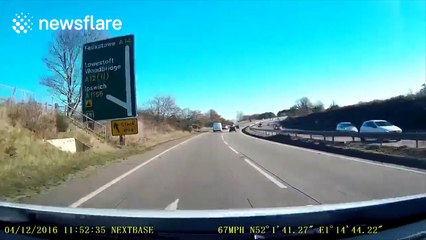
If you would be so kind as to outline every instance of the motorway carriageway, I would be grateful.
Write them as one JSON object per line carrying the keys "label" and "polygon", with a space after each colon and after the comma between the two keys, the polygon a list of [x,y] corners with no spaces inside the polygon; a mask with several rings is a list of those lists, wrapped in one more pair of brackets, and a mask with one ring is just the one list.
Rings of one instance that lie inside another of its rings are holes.
{"label": "motorway carriageway", "polygon": [[34,204],[91,208],[142,209],[215,209],[299,206],[359,201],[412,195],[426,192],[426,171],[391,165],[381,164],[365,160],[332,154],[267,141],[248,136],[240,132],[203,133],[184,140],[172,141],[144,154],[131,157],[127,160],[110,164],[104,167],[88,171],[84,177],[80,175],[59,186],[44,192],[35,197],[27,198],[25,202]]}

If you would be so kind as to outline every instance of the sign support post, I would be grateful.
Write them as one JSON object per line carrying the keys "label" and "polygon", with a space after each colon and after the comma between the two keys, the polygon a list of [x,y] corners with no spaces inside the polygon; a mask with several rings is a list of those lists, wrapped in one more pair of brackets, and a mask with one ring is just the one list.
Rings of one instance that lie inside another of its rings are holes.
{"label": "sign support post", "polygon": [[125,144],[125,136],[124,135],[120,135],[119,138],[120,142],[120,146],[124,146]]}

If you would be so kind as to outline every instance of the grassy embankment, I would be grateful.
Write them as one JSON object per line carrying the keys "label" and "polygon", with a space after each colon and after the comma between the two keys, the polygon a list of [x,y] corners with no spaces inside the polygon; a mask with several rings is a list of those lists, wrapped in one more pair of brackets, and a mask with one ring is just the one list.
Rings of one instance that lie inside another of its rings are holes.
{"label": "grassy embankment", "polygon": [[[119,161],[128,156],[142,153],[149,148],[161,143],[188,136],[190,132],[185,132],[168,127],[157,127],[145,121],[139,135],[127,136],[128,145],[119,149],[116,144],[117,139],[105,144],[92,136],[70,124],[65,132],[58,132],[54,114],[50,113],[44,114],[36,107],[29,105],[0,106],[0,200],[12,201],[21,197],[36,194],[42,190],[65,181],[79,172],[90,167],[98,167],[113,161]],[[64,138],[65,137],[73,137],[90,146],[90,150],[73,154],[61,151],[42,139]]]}
{"label": "grassy embankment", "polygon": [[280,123],[285,127],[295,129],[326,131],[325,130],[333,131],[338,123],[348,121],[353,123],[359,129],[364,121],[374,119],[383,119],[387,120],[403,129],[404,132],[426,132],[426,96],[410,97],[400,96],[385,100],[378,100],[365,103],[352,105],[338,108],[333,110],[314,113],[304,116],[291,116]]}

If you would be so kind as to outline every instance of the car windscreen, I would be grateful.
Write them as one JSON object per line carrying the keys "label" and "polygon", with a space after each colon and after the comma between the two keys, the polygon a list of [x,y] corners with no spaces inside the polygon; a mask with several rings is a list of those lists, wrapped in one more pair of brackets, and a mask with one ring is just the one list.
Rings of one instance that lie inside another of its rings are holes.
{"label": "car windscreen", "polygon": [[377,121],[374,123],[378,126],[393,126],[393,124],[389,123],[391,122],[383,121]]}
{"label": "car windscreen", "polygon": [[[191,211],[226,211],[233,209],[254,210],[273,209],[301,207],[301,211],[294,214],[310,227],[306,214],[318,205],[318,209],[329,203],[343,204],[426,193],[426,154],[425,13],[426,0],[390,1],[377,0],[353,1],[315,1],[311,0],[285,1],[244,0],[232,1],[145,1],[123,0],[93,1],[81,0],[53,1],[0,0],[0,34],[5,44],[0,44],[0,201],[104,211],[103,217],[114,211],[157,210],[182,213],[182,217],[194,217]],[[278,225],[292,238],[287,221],[271,218],[269,230]],[[225,226],[238,227],[242,221],[237,218],[227,226],[220,218],[206,216],[217,225]],[[313,220],[323,220],[323,227],[330,215],[340,217],[340,211],[330,211]],[[360,214],[349,218],[366,223],[365,215]],[[195,219],[189,227],[196,231],[200,224]],[[296,219],[293,223],[304,229],[306,225]],[[255,232],[264,226],[251,222]],[[10,217],[0,210],[0,233],[3,216]],[[126,227],[131,225],[111,219]],[[177,217],[176,225],[184,226]],[[234,235],[222,238],[239,238]]]}

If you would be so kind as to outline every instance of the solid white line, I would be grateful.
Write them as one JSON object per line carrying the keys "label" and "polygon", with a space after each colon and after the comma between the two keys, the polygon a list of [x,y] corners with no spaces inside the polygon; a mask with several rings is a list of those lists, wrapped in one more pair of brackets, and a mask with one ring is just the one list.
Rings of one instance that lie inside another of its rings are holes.
{"label": "solid white line", "polygon": [[276,185],[281,188],[287,188],[287,187],[270,175],[257,166],[249,160],[246,158],[245,157],[245,161],[254,168]]}
{"label": "solid white line", "polygon": [[225,141],[222,133],[221,136],[221,137],[223,141]]}
{"label": "solid white line", "polygon": [[132,103],[131,98],[132,100],[131,91],[131,85],[130,66],[130,47],[131,46],[127,45],[125,47],[125,70],[126,90],[126,104],[127,114],[128,116],[132,116]]}
{"label": "solid white line", "polygon": [[248,138],[257,140],[282,146],[283,147],[287,147],[304,151],[314,153],[335,157],[347,160],[353,161],[379,166],[400,170],[417,173],[426,175],[426,171],[418,170],[411,168],[407,167],[403,167],[398,165],[386,163],[380,163],[374,162],[370,160],[363,159],[351,157],[325,152],[317,150],[304,148],[296,146],[280,143],[275,142],[250,136],[244,133],[241,134],[245,136]]}
{"label": "solid white line", "polygon": [[[75,208],[81,205],[97,195],[113,185],[131,174],[141,168],[165,153],[181,145],[179,144],[176,145],[160,153],[146,161],[132,169],[118,177],[109,182],[92,192],[75,202],[68,206],[74,208]],[[203,135],[201,134],[186,140],[183,142],[181,144],[184,143],[197,137]]]}
{"label": "solid white line", "polygon": [[168,205],[165,209],[166,210],[177,210],[178,206],[179,199],[176,199],[176,200]]}
{"label": "solid white line", "polygon": [[228,146],[231,150],[237,154],[239,154],[239,152],[235,150],[235,149],[230,146]]}

